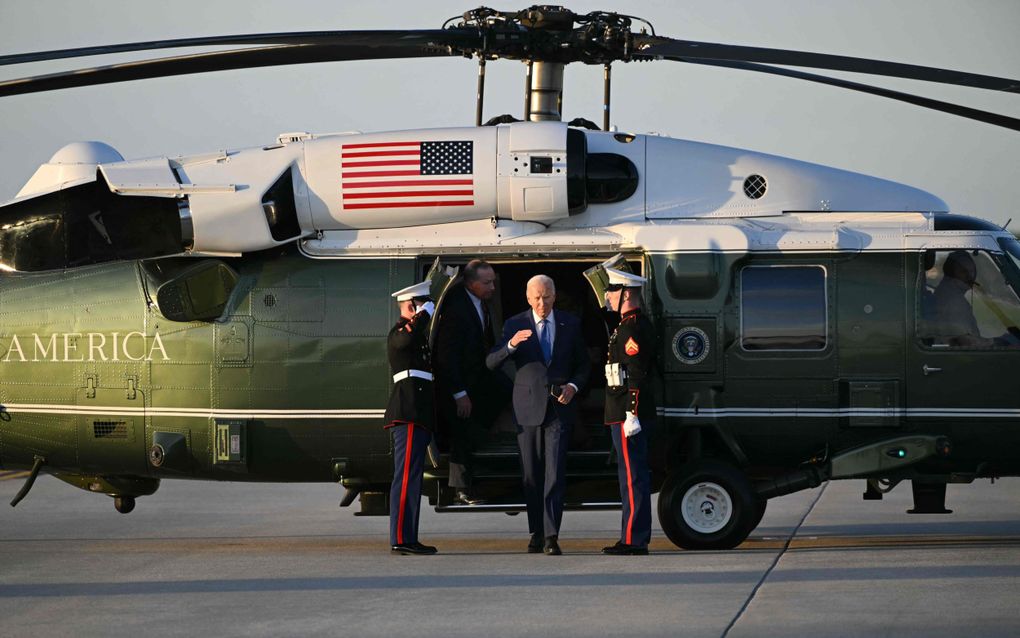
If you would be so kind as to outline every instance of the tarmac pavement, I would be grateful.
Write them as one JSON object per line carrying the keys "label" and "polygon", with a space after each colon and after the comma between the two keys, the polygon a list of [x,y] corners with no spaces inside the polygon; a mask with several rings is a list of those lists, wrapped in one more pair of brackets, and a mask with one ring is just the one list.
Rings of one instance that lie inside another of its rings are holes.
{"label": "tarmac pavement", "polygon": [[[909,515],[910,489],[903,484],[879,502],[861,501],[863,481],[839,482],[771,501],[759,529],[737,550],[704,552],[679,551],[666,540],[655,521],[650,557],[608,557],[598,552],[619,534],[619,512],[566,512],[560,542],[565,556],[527,555],[526,517],[496,513],[438,514],[424,507],[421,539],[440,548],[438,556],[393,556],[387,548],[388,519],[353,516],[353,509],[336,508],[343,491],[332,485],[268,485],[166,481],[154,496],[139,499],[133,514],[117,514],[110,498],[86,493],[44,475],[16,510],[0,505],[0,636],[396,636],[768,636],[1015,636],[1020,634],[1020,479],[950,486],[947,504],[953,515]],[[0,502],[9,502],[24,481],[23,475],[0,473]]]}

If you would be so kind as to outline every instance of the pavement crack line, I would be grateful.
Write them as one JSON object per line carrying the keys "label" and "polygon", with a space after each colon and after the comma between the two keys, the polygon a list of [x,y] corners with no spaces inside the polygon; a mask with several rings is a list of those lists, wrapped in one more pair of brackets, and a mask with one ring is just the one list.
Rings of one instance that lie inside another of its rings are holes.
{"label": "pavement crack line", "polygon": [[829,484],[828,480],[821,487],[818,494],[812,501],[799,521],[787,538],[782,548],[777,554],[773,561],[753,589],[744,603],[722,633],[720,638],[726,638],[731,630],[746,611],[758,592],[789,548],[800,529],[824,493]]}

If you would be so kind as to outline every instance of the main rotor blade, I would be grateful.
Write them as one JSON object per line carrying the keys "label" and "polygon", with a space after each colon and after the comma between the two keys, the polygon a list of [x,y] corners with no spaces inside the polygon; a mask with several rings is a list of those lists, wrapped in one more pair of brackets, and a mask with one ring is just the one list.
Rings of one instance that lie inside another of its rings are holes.
{"label": "main rotor blade", "polygon": [[677,40],[659,36],[635,35],[636,50],[642,55],[681,58],[690,62],[711,60],[785,65],[862,73],[950,84],[1008,92],[1020,93],[1020,80],[1003,78],[923,66],[852,57],[777,49]]}
{"label": "main rotor blade", "polygon": [[445,57],[456,54],[446,49],[446,41],[453,42],[449,34],[444,34],[445,41],[441,43],[417,34],[399,43],[383,45],[345,44],[302,44],[242,49],[138,61],[23,78],[0,82],[0,97],[77,87],[169,76],[237,69],[334,61],[428,57]]}
{"label": "main rotor blade", "polygon": [[896,91],[850,81],[788,69],[752,63],[697,59],[689,59],[669,57],[670,60],[705,65],[767,73],[800,79],[849,89],[889,98],[1010,129],[1020,131],[1020,119]]}
{"label": "main rotor blade", "polygon": [[457,30],[364,30],[360,31],[317,31],[227,35],[148,41],[35,52],[22,54],[0,55],[0,66],[51,60],[149,50],[206,46],[241,45],[275,45],[324,44],[373,47],[409,44],[416,40],[432,41],[453,35]]}

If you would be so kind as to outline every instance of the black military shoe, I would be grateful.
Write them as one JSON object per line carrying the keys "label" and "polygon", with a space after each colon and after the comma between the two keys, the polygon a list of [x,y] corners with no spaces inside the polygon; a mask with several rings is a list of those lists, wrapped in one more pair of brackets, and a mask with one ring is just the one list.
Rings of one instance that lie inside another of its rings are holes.
{"label": "black military shoe", "polygon": [[527,547],[527,553],[531,554],[534,553],[541,553],[543,550],[543,539],[541,533],[533,533]]}
{"label": "black military shoe", "polygon": [[618,541],[615,545],[602,548],[602,553],[609,555],[648,555],[648,549],[644,546],[631,545]]}
{"label": "black military shoe", "polygon": [[545,539],[544,550],[545,555],[556,555],[554,556],[562,555],[562,552],[558,544],[557,540],[557,536],[550,536]]}
{"label": "black military shoe", "polygon": [[392,545],[391,548],[391,552],[407,555],[428,555],[437,553],[437,547],[424,545],[419,542],[415,542],[413,543],[408,543]]}
{"label": "black military shoe", "polygon": [[476,496],[468,490],[457,490],[453,502],[456,505],[477,505],[486,504],[486,500]]}

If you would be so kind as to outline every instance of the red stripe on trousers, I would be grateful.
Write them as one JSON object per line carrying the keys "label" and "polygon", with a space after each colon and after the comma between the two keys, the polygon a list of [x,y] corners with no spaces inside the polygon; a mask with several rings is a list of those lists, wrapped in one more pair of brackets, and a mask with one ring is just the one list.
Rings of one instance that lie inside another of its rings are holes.
{"label": "red stripe on trousers", "polygon": [[631,469],[626,435],[622,424],[621,423],[620,430],[624,458],[627,475],[627,482],[630,510],[624,542],[629,545],[632,544],[632,529],[635,510]]}
{"label": "red stripe on trousers", "polygon": [[403,529],[409,472],[413,442],[413,423],[408,423],[407,428],[407,440],[405,444],[405,457],[399,508],[397,538],[398,544],[403,544]]}

